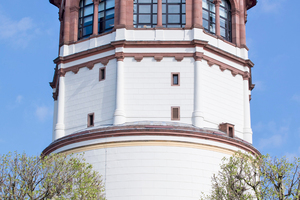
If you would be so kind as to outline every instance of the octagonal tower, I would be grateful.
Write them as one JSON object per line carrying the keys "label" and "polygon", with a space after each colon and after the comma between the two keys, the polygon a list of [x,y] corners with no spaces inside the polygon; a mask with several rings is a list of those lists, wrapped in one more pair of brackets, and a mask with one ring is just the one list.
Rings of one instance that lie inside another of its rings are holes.
{"label": "octagonal tower", "polygon": [[59,56],[54,60],[56,67],[53,80],[50,84],[53,89],[54,107],[53,132],[53,142],[42,152],[47,155],[54,152],[85,153],[85,157],[103,177],[106,188],[106,196],[108,200],[145,199],[173,199],[195,200],[199,198],[201,192],[209,192],[212,174],[218,171],[221,159],[239,150],[254,153],[259,153],[252,145],[252,133],[250,117],[250,107],[251,91],[254,87],[251,80],[251,70],[253,64],[248,57],[248,49],[246,45],[245,26],[247,19],[247,10],[256,5],[256,0],[50,0],[51,3],[59,8],[60,31]]}

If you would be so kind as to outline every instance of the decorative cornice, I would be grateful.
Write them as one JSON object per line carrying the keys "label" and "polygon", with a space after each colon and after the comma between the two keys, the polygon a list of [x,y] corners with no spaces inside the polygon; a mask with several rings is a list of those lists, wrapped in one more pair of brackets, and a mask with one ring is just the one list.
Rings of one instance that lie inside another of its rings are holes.
{"label": "decorative cornice", "polygon": [[84,131],[79,133],[69,135],[59,139],[55,141],[51,144],[43,151],[42,155],[48,155],[56,150],[66,146],[80,142],[98,139],[103,138],[113,137],[140,136],[168,136],[185,137],[201,139],[209,140],[222,143],[233,146],[254,154],[260,154],[260,152],[256,149],[249,143],[237,138],[232,138],[214,131],[210,131],[197,128],[187,127],[159,126],[135,125],[137,126],[130,125],[126,126],[115,126]]}
{"label": "decorative cornice", "polygon": [[195,56],[193,56],[195,61],[201,61],[203,58],[203,53],[201,52],[195,52],[194,55]]}
{"label": "decorative cornice", "polygon": [[118,61],[123,61],[125,57],[124,53],[122,52],[118,52],[114,54],[116,55],[114,56],[117,60]]}

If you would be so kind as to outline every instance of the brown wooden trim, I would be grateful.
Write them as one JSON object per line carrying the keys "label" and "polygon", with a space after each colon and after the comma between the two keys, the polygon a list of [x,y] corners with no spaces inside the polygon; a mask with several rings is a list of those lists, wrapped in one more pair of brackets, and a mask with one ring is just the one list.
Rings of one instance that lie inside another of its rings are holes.
{"label": "brown wooden trim", "polygon": [[260,155],[260,152],[249,143],[240,139],[236,138],[231,138],[227,136],[214,131],[205,130],[197,128],[187,127],[173,127],[168,126],[164,127],[160,126],[155,127],[144,125],[138,125],[134,126],[115,126],[91,130],[87,130],[79,133],[69,135],[59,139],[50,144],[48,147],[43,150],[42,155],[48,155],[54,151],[65,146],[76,143],[86,141],[98,139],[103,138],[113,137],[130,136],[174,136],[194,138],[201,139],[209,140],[222,143],[233,146],[254,154]]}

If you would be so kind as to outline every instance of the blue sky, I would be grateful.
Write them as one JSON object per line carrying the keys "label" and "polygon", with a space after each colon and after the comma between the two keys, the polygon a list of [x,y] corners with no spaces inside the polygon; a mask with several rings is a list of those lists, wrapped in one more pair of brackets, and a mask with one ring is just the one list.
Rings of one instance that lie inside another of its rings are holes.
{"label": "blue sky", "polygon": [[[52,91],[48,83],[52,81],[54,65],[52,60],[57,57],[59,32],[58,9],[45,0],[29,0],[0,1],[0,155],[12,151],[25,152],[31,155],[38,155],[52,140],[52,112],[53,106]],[[300,86],[299,82],[300,66],[298,62],[300,42],[300,19],[299,14],[300,0],[260,0],[257,6],[248,11],[247,36],[247,44],[250,50],[249,54],[250,58],[255,64],[253,71],[253,82],[256,86],[252,94],[251,108],[254,145],[263,153],[268,153],[274,156],[300,156],[300,95]]]}

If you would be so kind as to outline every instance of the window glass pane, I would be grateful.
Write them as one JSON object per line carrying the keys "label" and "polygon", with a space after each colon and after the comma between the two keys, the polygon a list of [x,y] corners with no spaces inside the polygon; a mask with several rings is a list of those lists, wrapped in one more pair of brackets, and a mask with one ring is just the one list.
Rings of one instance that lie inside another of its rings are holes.
{"label": "window glass pane", "polygon": [[98,16],[99,19],[104,18],[104,12],[100,12]]}
{"label": "window glass pane", "polygon": [[151,15],[139,15],[139,23],[151,23]]}
{"label": "window glass pane", "polygon": [[186,8],[185,4],[182,4],[182,13],[186,13]]}
{"label": "window glass pane", "polygon": [[151,5],[139,5],[139,13],[151,13]]}
{"label": "window glass pane", "polygon": [[202,3],[202,7],[208,10],[208,4],[207,0],[203,0]]}
{"label": "window glass pane", "polygon": [[166,4],[163,4],[162,7],[162,13],[166,13]]}
{"label": "window glass pane", "polygon": [[83,19],[82,17],[79,21],[79,27],[82,27],[83,25]]}
{"label": "window glass pane", "polygon": [[173,83],[174,85],[178,85],[178,75],[173,75]]}
{"label": "window glass pane", "polygon": [[227,12],[224,8],[220,7],[220,16],[224,18],[227,18]]}
{"label": "window glass pane", "polygon": [[137,13],[137,4],[134,4],[134,9],[133,7],[134,13]]}
{"label": "window glass pane", "polygon": [[85,0],[85,5],[93,4],[93,1],[91,0]]}
{"label": "window glass pane", "polygon": [[180,15],[168,15],[168,23],[180,23]]}
{"label": "window glass pane", "polygon": [[103,2],[102,1],[99,5],[99,11],[103,11],[104,9],[104,7],[105,3]]}
{"label": "window glass pane", "polygon": [[116,0],[106,0],[106,9],[109,9],[114,7],[114,1]]}
{"label": "window glass pane", "polygon": [[114,19],[109,19],[111,20],[107,20],[105,24],[105,29],[109,29],[114,27]]}
{"label": "window glass pane", "polygon": [[162,0],[162,3],[166,3],[166,0]]}
{"label": "window glass pane", "polygon": [[209,32],[210,30],[210,32],[215,34],[215,24],[211,24],[210,27]]}
{"label": "window glass pane", "polygon": [[220,18],[220,25],[221,27],[225,27],[226,23],[226,21],[222,18]]}
{"label": "window glass pane", "polygon": [[83,29],[83,36],[91,35],[92,33],[92,26],[88,26],[84,28]]}
{"label": "window glass pane", "polygon": [[226,4],[225,0],[222,0],[220,5],[224,7],[226,6]]}
{"label": "window glass pane", "polygon": [[220,29],[220,33],[222,37],[226,37],[226,30],[225,29],[221,27]]}
{"label": "window glass pane", "polygon": [[84,8],[84,14],[85,16],[93,14],[93,5],[91,5]]}
{"label": "window glass pane", "polygon": [[133,24],[136,24],[137,22],[137,15],[133,15]]}
{"label": "window glass pane", "polygon": [[208,21],[208,12],[204,10],[203,11],[203,19],[207,19]]}
{"label": "window glass pane", "polygon": [[210,21],[214,23],[215,23],[215,14],[210,13]]}
{"label": "window glass pane", "polygon": [[153,4],[153,13],[157,13],[157,4]]}
{"label": "window glass pane", "polygon": [[84,26],[87,26],[92,24],[93,22],[93,16],[89,16],[91,17],[85,17],[84,20]]}
{"label": "window glass pane", "polygon": [[138,3],[152,3],[151,0],[138,0]]}
{"label": "window glass pane", "polygon": [[209,21],[203,20],[203,21],[203,26],[206,30],[210,30],[209,29],[208,25],[209,27],[208,22]]}
{"label": "window glass pane", "polygon": [[182,15],[182,24],[185,24],[186,22],[186,15]]}
{"label": "window glass pane", "polygon": [[153,0],[153,3],[157,3],[157,0]]}
{"label": "window glass pane", "polygon": [[114,18],[114,9],[110,9],[112,10],[107,10],[106,13],[106,19]]}
{"label": "window glass pane", "polygon": [[80,3],[80,7],[83,7],[83,0],[81,0]]}
{"label": "window glass pane", "polygon": [[165,24],[166,24],[166,15],[162,15],[162,23]]}
{"label": "window glass pane", "polygon": [[83,9],[80,9],[80,11],[79,16],[82,17],[83,17]]}
{"label": "window glass pane", "polygon": [[168,3],[181,3],[181,0],[168,0]]}
{"label": "window glass pane", "polygon": [[168,5],[168,13],[180,13],[180,5]]}
{"label": "window glass pane", "polygon": [[152,23],[155,24],[157,24],[157,15],[153,15],[153,19]]}
{"label": "window glass pane", "polygon": [[215,4],[211,3],[209,3],[209,8],[210,6],[209,10],[214,13],[215,13]]}
{"label": "window glass pane", "polygon": [[170,24],[168,25],[167,26],[167,27],[172,28],[181,28],[181,25],[174,25]]}

